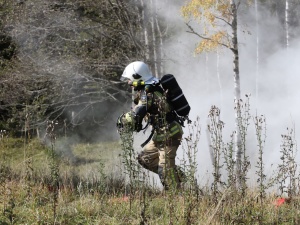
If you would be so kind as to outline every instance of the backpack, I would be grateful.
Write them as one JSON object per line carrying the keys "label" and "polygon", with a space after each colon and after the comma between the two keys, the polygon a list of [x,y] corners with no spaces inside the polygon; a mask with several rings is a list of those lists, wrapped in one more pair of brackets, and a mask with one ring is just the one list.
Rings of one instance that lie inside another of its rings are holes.
{"label": "backpack", "polygon": [[134,90],[141,90],[146,87],[147,91],[148,92],[149,92],[153,91],[153,87],[159,88],[161,93],[162,92],[168,93],[167,94],[167,99],[169,103],[173,108],[173,110],[177,115],[178,116],[184,118],[188,118],[189,113],[191,108],[187,100],[184,95],[182,90],[177,82],[176,78],[171,74],[165,74],[167,75],[163,75],[159,82],[155,82],[154,81],[152,85],[145,85],[145,82],[141,80],[142,81],[135,81],[130,83],[130,85],[134,87]]}
{"label": "backpack", "polygon": [[[175,77],[171,74],[165,74],[167,75],[163,75],[159,82],[160,83],[154,83],[154,87],[159,87],[159,89],[164,89],[160,91],[163,91],[167,93],[167,99],[169,103],[172,106],[175,113],[176,120],[180,125],[184,127],[184,122],[187,118],[188,123],[191,123],[191,121],[188,117],[191,108],[180,87]],[[152,129],[151,133],[147,140],[142,144],[141,143],[141,147],[144,147],[150,140],[154,134],[154,129]],[[136,82],[136,84],[133,83],[132,86],[133,86],[138,90],[140,85],[144,87],[145,83],[146,82],[140,81],[142,82]],[[148,125],[148,124],[142,129],[143,131]],[[148,87],[151,89],[151,86]]]}
{"label": "backpack", "polygon": [[166,74],[165,76],[164,74],[160,80],[160,83],[162,87],[167,93],[167,98],[171,105],[173,106],[174,110],[177,114],[178,115],[182,117],[188,117],[191,108],[187,100],[184,95],[182,90],[177,82],[176,78],[171,74]]}

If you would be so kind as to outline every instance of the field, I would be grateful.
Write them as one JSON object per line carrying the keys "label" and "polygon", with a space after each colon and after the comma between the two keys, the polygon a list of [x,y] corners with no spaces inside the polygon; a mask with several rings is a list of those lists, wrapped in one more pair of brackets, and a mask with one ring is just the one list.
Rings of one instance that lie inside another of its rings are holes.
{"label": "field", "polygon": [[[286,198],[280,198],[274,194],[259,190],[242,189],[239,191],[231,186],[221,185],[205,187],[201,187],[193,182],[188,181],[182,190],[165,192],[147,182],[149,175],[143,170],[139,171],[139,178],[130,177],[122,165],[124,161],[119,142],[92,144],[77,144],[69,147],[61,141],[46,145],[38,139],[27,140],[23,139],[3,138],[0,143],[0,156],[1,162],[0,175],[0,224],[131,224],[300,224],[299,207],[300,203],[296,195]],[[69,149],[57,155],[57,148]]]}

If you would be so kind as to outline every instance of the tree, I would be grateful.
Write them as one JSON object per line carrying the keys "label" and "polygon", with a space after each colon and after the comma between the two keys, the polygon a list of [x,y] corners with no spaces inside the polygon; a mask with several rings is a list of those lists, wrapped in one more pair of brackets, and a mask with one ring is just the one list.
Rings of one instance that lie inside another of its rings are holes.
{"label": "tree", "polygon": [[59,120],[61,125],[72,127],[74,134],[76,128],[90,131],[94,127],[105,126],[107,121],[114,124],[115,111],[119,112],[126,102],[130,93],[119,80],[124,67],[130,62],[143,59],[151,66],[155,75],[159,75],[162,71],[162,45],[164,34],[163,26],[156,12],[156,5],[159,0],[152,0],[148,2],[144,0],[131,0],[127,1],[115,0],[24,0],[15,1],[5,0],[0,1],[0,10],[1,22],[6,33],[5,43],[12,43],[0,53],[1,63],[3,63],[2,56],[8,57],[12,67],[0,71],[0,104],[0,128],[9,129],[15,133],[24,130],[25,118],[30,120],[31,129],[46,125],[48,120]]}
{"label": "tree", "polygon": [[141,43],[144,47],[144,55],[143,60],[148,63],[154,75],[158,77],[162,75],[163,71],[163,43],[166,38],[166,32],[165,32],[167,25],[163,19],[158,15],[157,11],[158,3],[164,3],[163,1],[155,0],[145,1],[147,0],[135,0],[135,4],[139,11],[138,18],[139,18],[140,38]]}
{"label": "tree", "polygon": [[[182,14],[187,20],[192,18],[202,25],[202,32],[199,32],[194,29],[189,20],[186,24],[189,29],[188,32],[198,36],[200,40],[195,50],[197,54],[206,51],[212,51],[220,47],[224,47],[232,51],[233,57],[233,67],[234,89],[234,96],[236,107],[239,107],[239,101],[241,97],[240,81],[239,60],[238,33],[238,12],[242,1],[240,0],[189,0],[182,8]],[[241,162],[242,151],[240,130],[238,120],[241,117],[240,110],[236,110],[235,121],[236,128],[235,135],[236,167],[236,172],[238,183],[240,186],[241,170],[242,163]]]}
{"label": "tree", "polygon": [[74,0],[49,1],[39,0],[29,0],[17,2],[7,1],[0,2],[3,27],[7,35],[6,42],[15,43],[16,49],[12,62],[13,66],[1,71],[0,83],[1,87],[0,94],[1,126],[5,126],[11,130],[18,131],[23,130],[22,125],[29,111],[31,119],[31,129],[45,125],[47,120],[67,121],[69,127],[80,127],[84,126],[89,128],[103,126],[106,120],[111,120],[113,115],[108,110],[114,111],[115,107],[124,104],[127,92],[118,81],[121,73],[127,62],[142,56],[142,52],[137,35],[129,31],[135,31],[137,14],[134,10],[125,17],[124,13],[130,9],[130,2],[122,5],[122,9],[116,4],[120,1],[88,0],[84,1]]}
{"label": "tree", "polygon": [[283,46],[284,46],[288,47],[290,40],[292,40],[298,37],[300,32],[299,28],[300,24],[300,1],[296,0],[259,0],[259,1],[264,7],[270,11],[272,15],[276,17],[280,22],[285,32],[282,32],[283,36],[283,42],[282,40]]}

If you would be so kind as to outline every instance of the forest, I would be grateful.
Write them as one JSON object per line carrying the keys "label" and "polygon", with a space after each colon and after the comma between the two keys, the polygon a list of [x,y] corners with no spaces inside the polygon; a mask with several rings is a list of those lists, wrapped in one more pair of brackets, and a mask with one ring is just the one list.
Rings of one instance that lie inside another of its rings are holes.
{"label": "forest", "polygon": [[[0,0],[0,192],[0,224],[243,224],[299,224],[299,179],[296,132],[299,121],[298,96],[300,44],[300,2],[296,0],[147,0]],[[178,160],[189,174],[186,189],[181,193],[162,193],[160,184],[136,164],[134,154],[140,150],[139,143],[146,139],[147,135],[135,134],[131,143],[135,148],[124,149],[124,140],[117,132],[116,123],[117,117],[132,106],[131,88],[119,80],[126,65],[137,60],[147,62],[156,78],[160,78],[165,74],[172,72],[180,84],[191,106],[190,118],[193,122],[185,126],[185,141],[178,152]],[[238,183],[238,190],[234,187],[233,183]]]}
{"label": "forest", "polygon": [[[161,76],[169,65],[175,67],[182,59],[173,57],[169,50],[171,44],[180,33],[188,30],[183,19],[179,25],[174,18],[181,18],[180,1],[167,1],[146,3],[142,1],[71,1],[66,0],[58,1],[2,1],[1,2],[1,75],[0,110],[1,120],[0,127],[13,135],[20,136],[25,130],[29,130],[36,135],[41,135],[39,130],[44,129],[48,120],[58,120],[62,130],[66,130],[70,133],[76,133],[84,139],[89,139],[91,135],[85,135],[88,130],[93,130],[98,137],[102,136],[98,128],[103,127],[104,131],[118,115],[115,111],[120,111],[128,99],[130,93],[119,81],[119,77],[127,64],[136,60],[142,60],[148,63],[157,77]],[[286,5],[284,1],[272,1],[263,0],[254,2],[260,6],[260,10],[268,14],[274,20],[278,20],[278,25],[282,31],[280,37],[282,45],[286,45]],[[288,11],[289,41],[292,42],[299,34],[299,2],[290,0]],[[253,2],[248,8],[240,6],[239,20],[241,24],[247,26],[247,19],[251,19],[247,12],[255,7]],[[193,49],[187,46],[186,51],[190,51],[190,61],[194,60],[192,55]],[[25,120],[30,120],[27,128],[25,125]],[[177,15],[172,14],[173,7]],[[172,5],[168,13],[168,5]],[[252,29],[248,33],[255,33]]]}

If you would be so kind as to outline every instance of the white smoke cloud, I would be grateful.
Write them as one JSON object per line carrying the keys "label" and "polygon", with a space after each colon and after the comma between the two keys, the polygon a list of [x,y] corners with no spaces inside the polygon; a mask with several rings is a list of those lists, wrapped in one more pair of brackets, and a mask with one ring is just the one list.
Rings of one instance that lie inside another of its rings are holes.
{"label": "white smoke cloud", "polygon": [[[264,151],[264,161],[267,173],[271,173],[274,168],[270,166],[279,162],[280,154],[281,134],[287,134],[286,128],[298,128],[300,121],[298,117],[300,108],[297,103],[300,92],[298,87],[300,66],[299,62],[300,52],[300,38],[291,39],[289,49],[286,49],[285,40],[286,31],[277,18],[259,4],[257,23],[254,5],[242,11],[243,15],[240,16],[239,33],[240,67],[240,74],[242,98],[245,98],[245,94],[251,94],[250,101],[251,116],[260,115],[266,115],[266,130],[267,136]],[[206,171],[211,169],[211,163],[205,130],[207,117],[210,107],[214,104],[221,109],[221,119],[225,122],[225,126],[223,135],[225,143],[230,141],[230,135],[234,129],[234,108],[233,63],[231,51],[227,49],[222,50],[219,55],[219,64],[217,64],[217,53],[206,53],[196,56],[192,55],[194,48],[199,39],[191,34],[186,33],[186,28],[183,20],[180,16],[180,4],[168,9],[175,10],[161,15],[173,15],[167,18],[170,25],[178,28],[177,35],[164,45],[167,49],[166,58],[168,59],[166,73],[173,73],[179,82],[192,108],[190,116],[193,121],[199,115],[202,129],[198,152],[199,177],[212,175]],[[255,168],[258,150],[253,119],[251,119],[247,139],[247,150],[252,158],[252,173]],[[181,158],[183,149],[179,149],[177,157]],[[217,77],[218,71],[221,78],[221,88]],[[299,142],[298,138],[296,132],[296,141]],[[299,162],[300,156],[296,158]]]}
{"label": "white smoke cloud", "polygon": [[[300,38],[295,37],[291,41],[288,50],[286,47],[284,26],[279,21],[275,15],[271,16],[268,10],[259,6],[257,21],[254,7],[250,6],[250,10],[245,9],[241,12],[239,28],[240,71],[242,98],[246,94],[251,94],[250,100],[251,114],[253,116],[262,114],[266,116],[267,134],[264,157],[268,173],[271,169],[270,165],[279,161],[281,138],[281,134],[286,134],[286,127],[296,128],[296,139],[298,143],[297,128],[300,122],[299,114],[300,108],[297,103],[300,96],[300,92],[298,87],[300,66],[299,62],[300,54]],[[225,124],[223,137],[226,144],[230,139],[230,135],[234,129],[234,100],[232,58],[231,50],[223,49],[219,54],[219,61],[216,53],[210,53],[194,56],[193,51],[199,39],[194,35],[188,33],[183,19],[180,15],[180,7],[183,1],[156,1],[160,4],[157,9],[157,13],[165,18],[172,34],[169,40],[165,43],[166,73],[174,74],[181,86],[192,108],[190,117],[193,121],[199,116],[202,130],[198,150],[198,165],[199,175],[205,182],[211,177],[211,173],[206,171],[211,169],[211,163],[206,134],[206,122],[210,106],[215,105],[221,109],[221,118]],[[66,67],[64,63],[56,64],[48,59],[48,55],[34,58],[37,64],[46,65],[50,72],[55,73],[63,68],[72,75],[77,70],[70,66]],[[30,32],[21,24],[15,28],[14,35],[17,41],[26,44],[27,36],[30,34],[37,38],[37,42],[30,42],[38,47],[44,36],[39,33],[32,33],[35,29]],[[256,156],[257,146],[253,121],[250,121],[247,149],[252,156]],[[73,18],[71,14],[63,17],[60,13],[59,17],[43,19],[50,24],[63,24]],[[139,133],[136,145],[139,146],[148,136]],[[178,152],[178,157],[182,158],[182,147]],[[66,25],[77,24],[73,21]],[[257,43],[259,52],[257,58]],[[185,135],[189,132],[185,128]],[[300,161],[300,155],[296,160]],[[253,164],[252,170],[256,169]],[[59,58],[56,62],[61,61]],[[219,83],[218,73],[220,77]]]}

